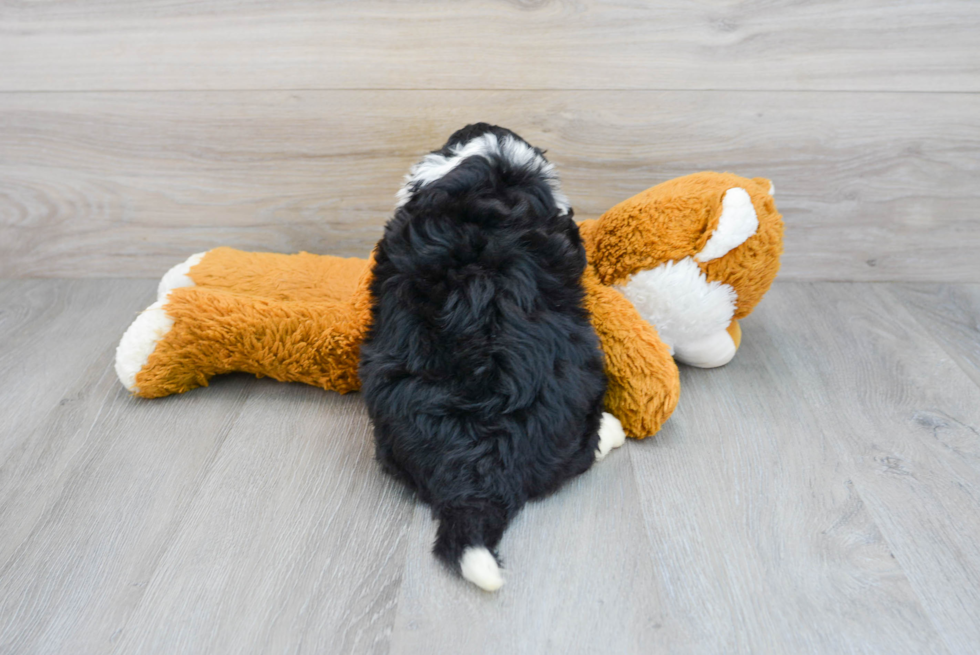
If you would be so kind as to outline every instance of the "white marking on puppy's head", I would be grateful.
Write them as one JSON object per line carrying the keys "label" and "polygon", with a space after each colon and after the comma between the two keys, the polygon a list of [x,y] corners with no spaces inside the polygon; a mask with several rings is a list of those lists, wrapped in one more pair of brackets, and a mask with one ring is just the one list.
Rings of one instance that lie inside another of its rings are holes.
{"label": "white marking on puppy's head", "polygon": [[722,203],[722,212],[719,218],[717,226],[703,249],[695,255],[695,260],[699,262],[706,262],[723,256],[746,241],[750,237],[755,234],[759,226],[758,218],[750,197],[745,189],[738,187],[734,187],[726,191]]}
{"label": "white marking on puppy's head", "polygon": [[401,207],[409,202],[417,190],[443,177],[453,170],[467,158],[477,156],[490,160],[498,159],[508,162],[512,167],[524,169],[532,174],[542,177],[551,189],[552,195],[560,213],[567,214],[570,207],[568,200],[561,189],[560,181],[553,164],[549,162],[536,150],[525,142],[511,136],[504,136],[499,139],[495,133],[487,132],[467,142],[452,146],[448,155],[437,152],[428,154],[418,163],[412,167],[405,179],[404,185],[396,194],[397,201],[396,208]]}

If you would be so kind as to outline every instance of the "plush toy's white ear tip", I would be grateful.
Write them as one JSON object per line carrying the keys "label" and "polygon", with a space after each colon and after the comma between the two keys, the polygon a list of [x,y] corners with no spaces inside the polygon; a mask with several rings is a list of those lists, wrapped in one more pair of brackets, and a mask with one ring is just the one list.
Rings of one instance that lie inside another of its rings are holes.
{"label": "plush toy's white ear tip", "polygon": [[707,262],[723,256],[743,243],[757,231],[759,226],[757,215],[748,192],[739,186],[727,190],[722,200],[722,211],[715,229],[705,246],[694,258],[697,262]]}
{"label": "plush toy's white ear tip", "polygon": [[139,391],[135,379],[145,365],[159,342],[173,326],[174,322],[164,309],[165,301],[157,301],[141,313],[127,329],[116,350],[115,369],[120,381],[126,389],[134,393]]}
{"label": "plush toy's white ear tip", "polygon": [[769,196],[774,196],[775,190],[774,185],[775,184],[770,181],[770,186],[768,192]]}

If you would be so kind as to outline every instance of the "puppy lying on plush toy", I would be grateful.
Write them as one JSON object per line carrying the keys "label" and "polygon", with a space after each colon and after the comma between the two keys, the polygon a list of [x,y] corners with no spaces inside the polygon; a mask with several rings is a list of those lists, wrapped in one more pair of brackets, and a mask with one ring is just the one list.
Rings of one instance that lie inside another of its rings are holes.
{"label": "puppy lying on plush toy", "polygon": [[[765,294],[779,269],[783,225],[772,198],[772,185],[765,179],[706,172],[674,179],[649,189],[613,207],[599,218],[579,224],[589,263],[583,277],[587,306],[604,353],[609,384],[605,399],[606,409],[620,420],[628,437],[642,438],[656,433],[675,408],[680,391],[676,360],[698,367],[719,367],[732,359],[741,341],[738,320],[748,315]],[[122,383],[137,396],[154,398],[205,386],[213,375],[237,371],[311,384],[343,393],[357,390],[359,350],[370,316],[371,259],[254,253],[219,248],[193,256],[167,273],[159,285],[158,298],[126,331],[117,350],[116,370]]]}

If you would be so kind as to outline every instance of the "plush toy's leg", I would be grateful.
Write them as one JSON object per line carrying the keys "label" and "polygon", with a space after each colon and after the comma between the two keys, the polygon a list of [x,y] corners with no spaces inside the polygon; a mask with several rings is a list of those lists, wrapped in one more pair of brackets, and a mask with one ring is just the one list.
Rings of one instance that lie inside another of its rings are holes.
{"label": "plush toy's leg", "polygon": [[618,288],[633,305],[644,319],[655,327],[662,341],[671,347],[677,361],[696,367],[711,368],[725,365],[735,356],[738,346],[738,325],[733,319],[736,310],[737,296],[730,285],[708,280],[705,274],[692,257],[677,260],[634,274],[627,283]]}
{"label": "plush toy's leg", "polygon": [[297,381],[344,393],[360,387],[357,371],[360,345],[365,325],[364,308],[347,303],[323,302],[277,302],[218,289],[179,286],[140,314],[124,335],[117,350],[116,370],[122,383],[135,394],[144,397],[159,397],[206,385],[213,375],[235,371],[243,371],[284,381]]}
{"label": "plush toy's leg", "polygon": [[583,277],[586,294],[586,308],[592,313],[592,320],[606,356],[605,361],[608,384],[605,402],[607,411],[620,420],[626,435],[635,438],[644,438],[657,432],[676,407],[680,390],[679,374],[669,349],[660,339],[652,326],[640,316],[636,309],[621,293],[600,283],[590,267]]}
{"label": "plush toy's leg", "polygon": [[730,362],[736,353],[741,341],[741,331],[737,321],[733,319],[727,328],[700,339],[676,344],[674,355],[676,360],[691,366],[703,368],[713,368],[722,366]]}
{"label": "plush toy's leg", "polygon": [[243,294],[285,301],[346,301],[351,297],[368,265],[368,259],[324,256],[302,252],[290,255],[241,251],[225,247],[221,247],[203,253],[195,254],[186,261],[172,268],[161,280],[157,298],[163,300],[171,289],[194,286],[232,291]]}

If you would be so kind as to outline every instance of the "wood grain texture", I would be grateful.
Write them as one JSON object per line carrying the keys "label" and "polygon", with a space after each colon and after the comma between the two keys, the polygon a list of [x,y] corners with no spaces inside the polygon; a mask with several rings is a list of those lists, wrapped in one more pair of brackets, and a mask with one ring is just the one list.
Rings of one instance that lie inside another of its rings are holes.
{"label": "wood grain texture", "polygon": [[4,281],[0,287],[0,394],[4,407],[2,425],[4,437],[0,442],[0,486],[11,473],[9,456],[29,443],[35,430],[55,407],[64,421],[59,429],[80,429],[76,410],[91,409],[91,386],[104,375],[111,374],[105,363],[110,360],[123,328],[135,317],[138,311],[152,302],[154,285],[144,280],[74,280],[50,281],[33,280],[29,281]]}
{"label": "wood grain texture", "polygon": [[244,403],[252,381],[242,377],[216,386],[209,397],[182,398],[180,403],[139,403],[120,387],[105,356],[96,354],[108,374],[86,381],[84,400],[55,408],[22,448],[7,458],[0,500],[4,528],[0,569],[0,651],[14,653],[112,653],[123,628],[146,590],[146,582],[160,561]]}
{"label": "wood grain texture", "polygon": [[940,343],[946,352],[975,383],[980,387],[980,285],[961,285],[907,284],[889,286],[889,292],[903,303],[914,317],[935,340]]}
{"label": "wood grain texture", "polygon": [[630,461],[626,451],[617,451],[550,497],[527,505],[505,534],[499,549],[504,562],[505,586],[496,594],[487,594],[451,574],[430,555],[436,526],[427,507],[418,505],[413,523],[391,646],[392,654],[439,653],[637,653],[669,652],[686,645],[689,637],[678,629],[666,588],[655,565],[654,553],[645,533]]}
{"label": "wood grain texture", "polygon": [[[153,290],[151,281],[0,280],[0,362],[24,372],[22,391],[16,377],[2,377],[0,421],[0,652],[61,653],[368,652],[418,653],[659,652],[968,653],[980,648],[980,552],[976,537],[980,530],[980,390],[932,338],[943,330],[923,328],[911,314],[923,314],[924,286],[907,306],[898,300],[910,286],[779,283],[745,323],[743,348],[732,364],[714,371],[683,369],[684,392],[677,412],[657,438],[631,443],[554,495],[527,507],[503,539],[507,584],[497,595],[484,594],[445,571],[430,554],[434,528],[430,513],[373,463],[367,415],[359,398],[244,376],[220,377],[208,388],[154,402],[134,399],[120,388],[111,371],[112,342]],[[968,325],[975,286],[941,290],[929,311],[943,325]],[[38,417],[28,421],[19,406],[30,406]],[[49,360],[44,345],[56,347],[57,361]]]}
{"label": "wood grain texture", "polygon": [[[667,601],[678,630],[690,636],[692,647],[668,652],[715,653],[945,653],[947,649],[852,480],[848,460],[835,443],[834,429],[818,423],[825,410],[809,403],[810,388],[801,389],[781,364],[787,338],[767,322],[769,298],[743,324],[743,345],[733,362],[716,371],[682,367],[682,396],[677,410],[659,434],[629,448],[660,583],[670,590]],[[795,287],[777,283],[770,296],[785,297]],[[800,324],[807,320],[807,305],[792,309]]]}
{"label": "wood grain texture", "polygon": [[[80,435],[68,441],[64,432],[50,431],[36,435],[32,450],[51,452],[67,446],[65,455],[34,458],[36,467],[19,467],[14,497],[4,496],[5,523],[16,528],[3,536],[16,546],[0,571],[0,648],[6,652],[45,653],[111,653],[146,590],[147,581],[158,566],[247,397],[251,381],[241,378],[215,388],[210,398],[190,399],[179,408],[170,403],[132,405],[136,402],[109,377],[97,419]],[[204,401],[208,407],[193,408],[194,401]]]}
{"label": "wood grain texture", "polygon": [[509,126],[550,152],[580,218],[590,217],[655,183],[698,170],[713,169],[771,177],[788,227],[782,279],[949,281],[980,281],[974,254],[979,250],[980,96],[969,94],[788,93],[600,91],[409,91],[257,92],[0,94],[0,274],[7,276],[158,276],[191,253],[220,245],[285,252],[307,251],[365,256],[379,237],[403,175],[417,158],[467,121],[486,120]]}
{"label": "wood grain texture", "polygon": [[597,88],[768,89],[980,91],[980,69],[975,36],[980,29],[980,6],[969,0],[857,0],[850,2],[799,3],[792,0],[695,3],[677,0],[654,3],[588,0],[568,1],[528,0],[498,1],[350,2],[226,0],[196,3],[107,0],[78,4],[64,0],[41,3],[5,3],[0,41],[0,90],[111,90],[357,88]]}
{"label": "wood grain texture", "polygon": [[[841,472],[850,482],[902,568],[923,607],[952,653],[965,653],[980,650],[980,572],[980,470],[980,390],[883,285],[841,284],[782,284],[773,289],[745,327],[747,340],[764,331],[778,347],[777,354],[766,361],[775,379],[795,390],[798,406],[810,408],[810,416],[803,415],[794,443],[825,437],[842,460]],[[773,388],[765,388],[767,399]]]}
{"label": "wood grain texture", "polygon": [[217,652],[234,643],[244,652],[307,645],[308,652],[326,652],[339,644],[347,652],[383,652],[394,614],[393,603],[401,573],[402,532],[413,511],[403,492],[374,469],[365,415],[356,396],[344,398],[315,389],[235,376],[219,378],[210,388],[157,402],[134,399],[121,388],[112,369],[112,349],[98,346],[104,341],[114,344],[136,310],[147,303],[155,284],[148,281],[28,281],[0,282],[0,327],[9,338],[0,342],[2,408],[0,426],[0,653]]}
{"label": "wood grain texture", "polygon": [[189,510],[184,524],[147,584],[146,595],[119,638],[119,652],[169,652],[192,653],[235,652],[386,652],[402,574],[406,525],[413,511],[405,490],[383,476],[374,461],[369,422],[357,394],[344,397],[318,389],[263,380],[257,388],[262,400],[250,403],[226,441],[210,475]]}

